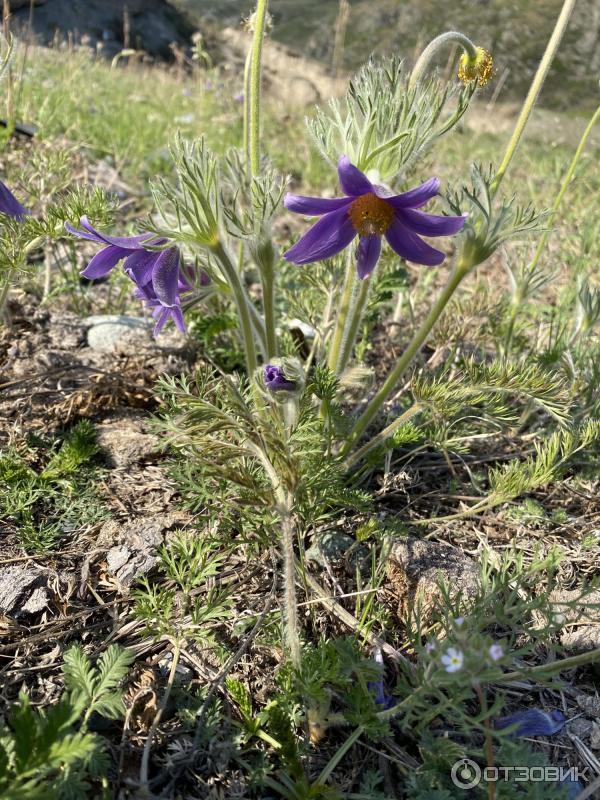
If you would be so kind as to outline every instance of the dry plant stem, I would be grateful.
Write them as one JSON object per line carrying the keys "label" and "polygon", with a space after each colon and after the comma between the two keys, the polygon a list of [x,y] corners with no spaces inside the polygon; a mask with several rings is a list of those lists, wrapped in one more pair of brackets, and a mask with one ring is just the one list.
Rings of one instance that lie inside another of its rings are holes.
{"label": "dry plant stem", "polygon": [[[484,719],[485,735],[485,746],[486,764],[491,770],[494,766],[494,761],[493,744],[491,732],[491,723],[489,718]],[[486,695],[479,683],[475,683],[474,688],[479,700],[482,713],[487,713],[488,708]],[[488,800],[495,800],[496,794],[495,789],[495,785],[493,781],[487,781]]]}
{"label": "dry plant stem", "polygon": [[370,401],[365,410],[353,427],[345,444],[340,452],[340,457],[345,457],[376,415],[413,359],[420,351],[426,342],[429,334],[456,290],[469,271],[470,265],[464,264],[459,260],[450,277],[448,283],[402,355],[380,389]]}
{"label": "dry plant stem", "polygon": [[460,45],[470,58],[475,58],[477,54],[477,49],[474,43],[467,37],[461,33],[456,31],[450,31],[442,34],[432,40],[422,53],[416,63],[412,71],[409,81],[409,88],[411,88],[425,75],[430,64],[438,51],[447,44],[451,43]]}
{"label": "dry plant stem", "polygon": [[262,60],[262,51],[268,5],[268,0],[258,0],[254,17],[254,33],[251,53],[252,53],[250,73],[250,156],[252,174],[256,176],[260,171],[260,104]]}
{"label": "dry plant stem", "polygon": [[557,51],[575,5],[576,0],[564,0],[562,9],[537,70],[522,108],[501,164],[496,174],[492,187],[492,196],[496,193],[516,151],[528,120],[534,107],[548,72]]}
{"label": "dry plant stem", "polygon": [[143,793],[150,795],[148,776],[149,761],[152,744],[153,739],[169,699],[174,682],[180,655],[180,643],[177,639],[174,643],[172,655],[172,661],[166,687],[158,709],[154,718],[145,743],[142,758],[140,770],[140,788]]}
{"label": "dry plant stem", "polygon": [[8,295],[10,287],[10,283],[7,279],[4,284],[0,285],[0,322],[10,329],[12,326],[11,316],[7,305]]}
{"label": "dry plant stem", "polygon": [[372,646],[380,648],[385,653],[396,662],[401,662],[412,671],[414,667],[411,661],[374,633],[370,632],[360,631],[360,625],[359,621],[334,599],[329,596],[328,592],[311,576],[307,572],[303,572],[303,579],[307,586],[319,599],[322,604],[341,621],[351,629],[360,633]]}

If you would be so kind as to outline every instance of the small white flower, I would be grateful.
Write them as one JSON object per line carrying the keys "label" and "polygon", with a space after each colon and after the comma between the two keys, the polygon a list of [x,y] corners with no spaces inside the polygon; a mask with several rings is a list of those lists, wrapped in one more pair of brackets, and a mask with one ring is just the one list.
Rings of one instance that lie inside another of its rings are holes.
{"label": "small white flower", "polygon": [[460,616],[454,619],[454,624],[459,627],[462,626],[465,620],[466,619],[462,616]]}
{"label": "small white flower", "polygon": [[449,647],[445,654],[441,656],[441,661],[444,666],[446,672],[451,673],[457,672],[462,668],[464,661],[464,654],[459,650],[453,647]]}
{"label": "small white flower", "polygon": [[500,644],[494,643],[489,647],[488,652],[489,656],[493,661],[497,661],[504,657],[504,653],[503,649]]}
{"label": "small white flower", "polygon": [[427,642],[425,645],[425,650],[428,654],[429,653],[433,652],[436,648],[436,646],[435,642]]}

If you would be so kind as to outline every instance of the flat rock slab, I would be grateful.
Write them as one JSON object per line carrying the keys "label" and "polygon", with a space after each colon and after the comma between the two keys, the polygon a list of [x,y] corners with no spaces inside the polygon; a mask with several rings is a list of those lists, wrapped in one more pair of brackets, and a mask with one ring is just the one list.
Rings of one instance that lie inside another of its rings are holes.
{"label": "flat rock slab", "polygon": [[190,521],[190,516],[185,512],[175,511],[146,518],[126,521],[108,520],[102,527],[99,533],[97,543],[99,548],[106,549],[107,572],[124,588],[128,588],[139,577],[149,572],[158,562],[157,550],[177,529],[185,527]]}
{"label": "flat rock slab", "polygon": [[35,613],[41,610],[47,605],[48,599],[46,588],[48,577],[48,571],[34,566],[13,565],[0,570],[0,613],[9,614],[16,617],[24,613]]}
{"label": "flat rock slab", "polygon": [[404,539],[395,539],[391,546],[387,570],[392,589],[397,595],[399,615],[405,619],[419,601],[422,605],[422,609],[425,614],[440,596],[439,581],[443,580],[449,587],[453,596],[461,592],[466,597],[473,596],[477,589],[479,581],[479,570],[476,563],[464,555],[461,551],[443,543],[408,537]]}
{"label": "flat rock slab", "polygon": [[145,432],[143,421],[135,418],[124,417],[108,421],[97,426],[98,443],[102,454],[110,466],[114,468],[125,468],[143,462],[157,458],[160,452],[160,439],[155,435]]}

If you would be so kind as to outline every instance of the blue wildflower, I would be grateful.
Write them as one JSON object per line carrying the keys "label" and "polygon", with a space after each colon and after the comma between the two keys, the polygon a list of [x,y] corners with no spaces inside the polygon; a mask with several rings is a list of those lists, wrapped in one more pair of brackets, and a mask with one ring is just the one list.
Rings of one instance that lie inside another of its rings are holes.
{"label": "blue wildflower", "polygon": [[4,183],[0,180],[0,213],[13,217],[17,219],[21,219],[25,216],[30,214],[31,212],[24,208]]}
{"label": "blue wildflower", "polygon": [[462,229],[466,218],[462,216],[435,216],[417,210],[438,194],[440,182],[436,177],[405,193],[393,196],[386,188],[372,183],[344,154],[339,160],[338,171],[340,185],[345,197],[328,199],[285,194],[284,205],[289,211],[322,218],[283,256],[290,262],[302,265],[331,257],[345,248],[358,236],[357,271],[360,279],[366,278],[375,268],[381,252],[381,237],[385,236],[390,246],[400,257],[417,264],[436,266],[444,262],[445,254],[424,242],[419,236],[437,237],[455,234]]}
{"label": "blue wildflower", "polygon": [[564,727],[566,719],[563,713],[557,709],[550,712],[545,712],[539,709],[528,709],[503,717],[499,718],[494,721],[494,727],[499,730],[505,729],[512,726],[517,726],[510,735],[519,737],[534,736],[547,736],[555,734]]}

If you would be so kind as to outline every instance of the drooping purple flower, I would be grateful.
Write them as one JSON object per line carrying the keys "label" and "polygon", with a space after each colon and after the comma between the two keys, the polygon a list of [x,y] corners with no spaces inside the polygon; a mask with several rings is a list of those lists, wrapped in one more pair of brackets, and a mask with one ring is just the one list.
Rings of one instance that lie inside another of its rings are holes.
{"label": "drooping purple flower", "polygon": [[545,712],[539,709],[532,708],[499,718],[494,721],[494,727],[499,730],[505,729],[516,724],[515,730],[509,735],[518,737],[535,736],[549,736],[554,734],[561,730],[565,725],[566,719],[563,713],[557,709],[550,712]]}
{"label": "drooping purple flower", "polygon": [[13,217],[17,219],[21,219],[25,216],[30,214],[31,212],[22,206],[13,194],[4,183],[0,180],[0,213]]}
{"label": "drooping purple flower", "polygon": [[366,278],[375,268],[381,252],[381,237],[385,236],[392,249],[405,260],[428,266],[437,266],[443,262],[445,254],[424,242],[419,236],[433,237],[453,235],[462,229],[466,218],[462,216],[440,216],[428,214],[417,210],[438,194],[440,182],[436,177],[407,192],[395,196],[382,186],[374,184],[344,155],[339,158],[338,170],[339,180],[344,197],[328,199],[286,194],[284,204],[287,209],[302,214],[321,217],[283,257],[294,264],[306,264],[331,257],[347,247],[358,234],[357,269],[359,278]]}
{"label": "drooping purple flower", "polygon": [[376,681],[371,681],[367,682],[367,688],[373,695],[376,704],[386,710],[394,706],[396,701],[393,696],[386,694],[384,685],[383,656],[381,651],[378,647],[374,654],[374,660],[380,667],[381,671],[380,675]]}
{"label": "drooping purple flower", "polygon": [[[186,327],[181,307],[181,301],[179,295],[174,304],[169,306],[164,305],[158,298],[151,283],[149,283],[144,286],[138,286],[134,292],[134,296],[142,300],[151,313],[156,322],[153,333],[156,338],[170,319],[173,321],[178,330],[182,333],[186,333]],[[190,288],[185,282],[180,281],[179,285],[179,289],[182,293]]]}
{"label": "drooping purple flower", "polygon": [[267,364],[264,368],[264,382],[267,389],[274,392],[281,391],[294,391],[297,389],[297,385],[295,381],[291,381],[286,378],[282,368],[273,364]]}

